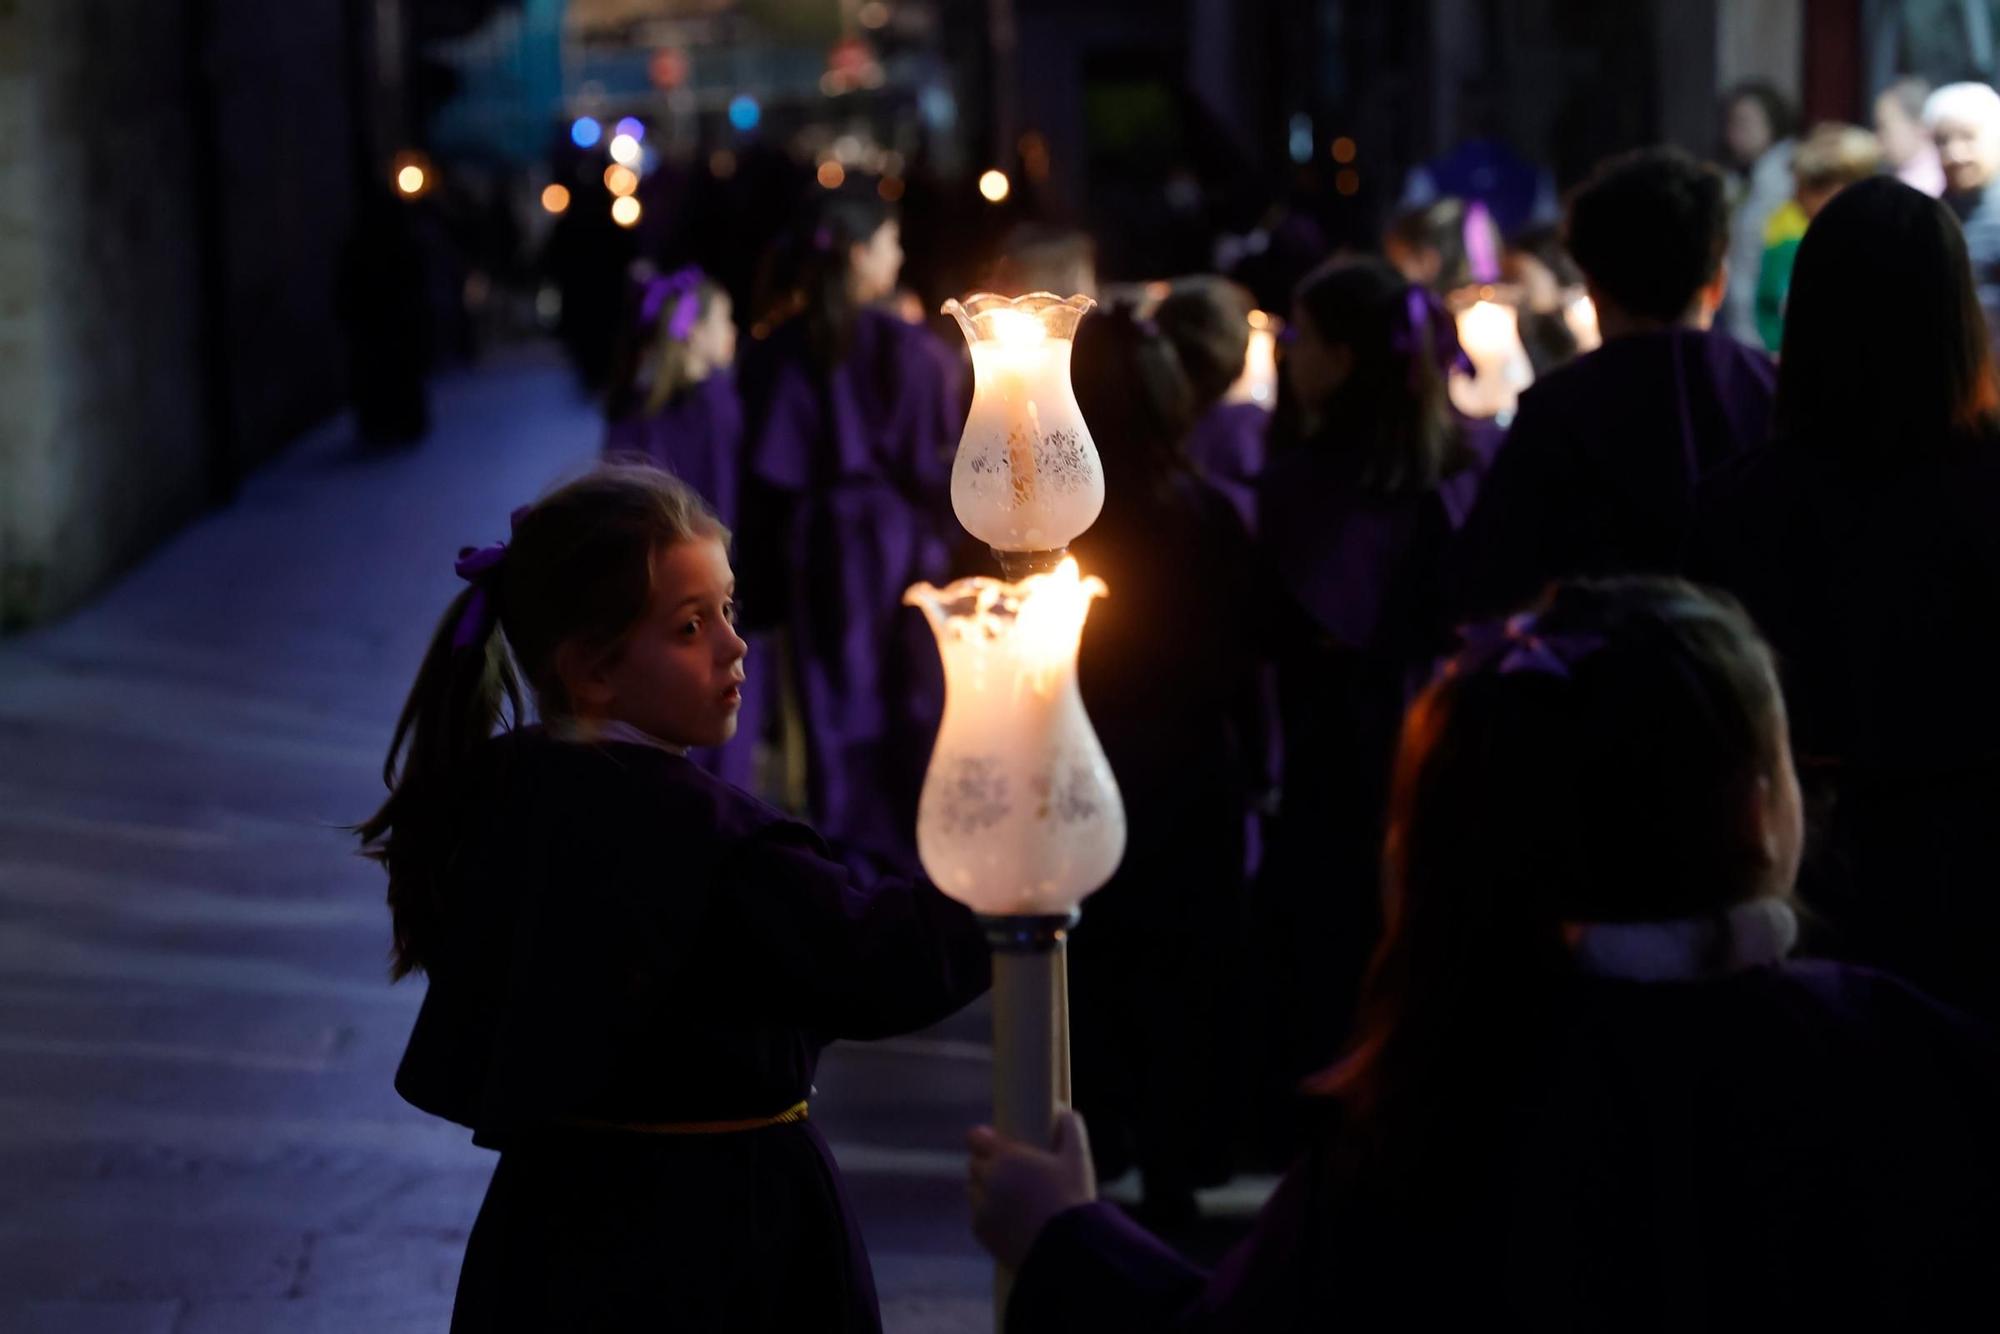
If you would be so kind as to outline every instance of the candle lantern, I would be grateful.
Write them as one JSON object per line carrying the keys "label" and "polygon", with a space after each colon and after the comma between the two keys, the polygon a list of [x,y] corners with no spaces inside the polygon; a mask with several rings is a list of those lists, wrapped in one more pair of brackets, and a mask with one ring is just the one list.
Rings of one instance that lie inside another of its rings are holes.
{"label": "candle lantern", "polygon": [[1495,419],[1504,425],[1511,420],[1521,391],[1532,382],[1532,370],[1520,337],[1517,314],[1513,306],[1482,296],[1457,314],[1459,341],[1474,369],[1472,378],[1454,377],[1450,386],[1452,401],[1467,416]]}
{"label": "candle lantern", "polygon": [[973,400],[953,467],[951,490],[954,512],[967,530],[992,548],[1009,578],[1050,569],[1060,561],[1069,541],[1092,525],[1103,505],[1104,487],[1100,460],[1069,383],[1070,359],[1077,322],[1096,304],[1088,297],[1036,292],[1016,299],[985,293],[946,302],[943,310],[956,319],[969,344],[975,379]]}
{"label": "candle lantern", "polygon": [[[995,1124],[1001,1133],[1036,1145],[1048,1144],[1058,1108],[1070,1101],[1064,942],[1080,901],[1110,878],[1123,854],[1127,828],[1117,784],[1083,707],[1075,666],[1089,603],[1107,590],[1100,579],[1080,577],[1074,558],[1064,558],[1054,570],[1010,583],[986,577],[965,578],[940,589],[920,583],[904,599],[923,610],[938,642],[947,681],[943,719],[920,797],[917,836],[920,861],[938,889],[978,912],[993,950]],[[1009,1277],[1003,1270],[996,1279],[996,1319],[1003,1321]]]}

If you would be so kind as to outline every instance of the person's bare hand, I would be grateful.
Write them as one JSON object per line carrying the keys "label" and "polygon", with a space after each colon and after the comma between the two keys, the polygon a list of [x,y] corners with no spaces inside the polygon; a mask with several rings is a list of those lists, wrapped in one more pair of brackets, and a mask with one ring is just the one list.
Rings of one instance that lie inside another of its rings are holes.
{"label": "person's bare hand", "polygon": [[1052,1149],[1042,1149],[1001,1135],[989,1126],[977,1126],[968,1133],[969,1164],[968,1185],[974,1234],[1003,1265],[1019,1267],[1043,1227],[1061,1211],[1096,1200],[1097,1191],[1084,1122],[1074,1111],[1065,1109],[1057,1116]]}

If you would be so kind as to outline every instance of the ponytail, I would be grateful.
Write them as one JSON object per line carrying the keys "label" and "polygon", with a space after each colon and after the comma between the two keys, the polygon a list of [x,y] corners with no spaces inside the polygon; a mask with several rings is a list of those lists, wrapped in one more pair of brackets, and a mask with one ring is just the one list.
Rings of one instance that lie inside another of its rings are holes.
{"label": "ponytail", "polygon": [[865,244],[897,214],[873,189],[857,181],[824,196],[805,229],[776,254],[767,276],[758,315],[759,328],[767,330],[796,315],[802,319],[814,368],[825,377],[848,356],[858,309],[851,290],[851,247]]}
{"label": "ponytail", "polygon": [[398,979],[425,967],[433,957],[443,915],[442,874],[450,853],[450,823],[437,817],[450,779],[499,727],[518,725],[526,713],[520,678],[494,617],[485,612],[490,600],[488,588],[476,581],[454,597],[435,631],[393,733],[382,776],[391,794],[376,813],[356,828],[364,855],[382,864],[389,873],[388,901],[393,932],[391,978]]}

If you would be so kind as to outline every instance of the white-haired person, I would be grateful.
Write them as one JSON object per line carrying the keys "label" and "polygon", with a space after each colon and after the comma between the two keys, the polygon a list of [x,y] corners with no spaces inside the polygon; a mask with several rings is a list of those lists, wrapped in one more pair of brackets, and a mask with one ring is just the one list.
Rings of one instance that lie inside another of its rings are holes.
{"label": "white-haired person", "polygon": [[1924,122],[1937,143],[1946,183],[1943,198],[1962,222],[1980,302],[1990,329],[2000,330],[2000,94],[1983,82],[1959,82],[1940,87],[1929,96],[1924,107]]}

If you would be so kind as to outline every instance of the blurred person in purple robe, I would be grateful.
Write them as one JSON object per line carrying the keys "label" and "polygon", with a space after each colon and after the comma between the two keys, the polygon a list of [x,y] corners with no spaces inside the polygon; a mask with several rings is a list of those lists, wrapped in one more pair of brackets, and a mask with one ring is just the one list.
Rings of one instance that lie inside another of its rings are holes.
{"label": "blurred person in purple robe", "polygon": [[1936,142],[1924,123],[1923,110],[1932,87],[1924,78],[1912,75],[1899,78],[1879,92],[1873,104],[1873,127],[1882,151],[1885,166],[1902,182],[1935,198],[1943,194],[1946,183]]}
{"label": "blurred person in purple robe", "polygon": [[[645,463],[671,473],[692,486],[727,527],[737,524],[739,478],[742,465],[743,415],[732,373],[737,337],[729,295],[697,268],[687,267],[668,274],[647,273],[634,292],[635,315],[612,376],[603,453],[608,460]],[[693,761],[745,790],[756,790],[758,744],[763,739],[775,701],[774,681],[762,673],[745,683],[737,735],[727,747],[690,751]],[[773,653],[769,640],[752,645],[759,659]]]}
{"label": "blurred person in purple robe", "polygon": [[985,989],[988,951],[973,914],[924,883],[859,881],[810,830],[689,762],[689,748],[722,744],[735,729],[747,647],[736,631],[726,530],[689,486],[651,467],[603,467],[517,512],[509,541],[462,551],[456,569],[469,584],[442,617],[388,748],[388,801],[356,832],[388,873],[395,978],[422,971],[429,982],[395,1086],[415,1107],[465,1126],[500,1158],[466,1247],[451,1326],[454,1333],[555,1330],[880,1331],[866,1252],[835,1163],[808,1107],[819,1053],[830,1040],[902,1034],[945,1017]]}
{"label": "blurred person in purple robe", "polygon": [[1652,149],[1607,159],[1572,198],[1567,219],[1566,246],[1584,275],[1604,340],[1600,348],[1550,372],[1524,392],[1494,464],[1452,553],[1448,609],[1459,619],[1502,614],[1528,601],[1551,579],[1577,574],[1679,572],[1700,478],[1730,459],[1765,443],[1775,376],[1769,357],[1710,327],[1731,274],[1724,260],[1729,221],[1720,174],[1674,149]]}
{"label": "blurred person in purple robe", "polygon": [[1500,234],[1486,210],[1455,197],[1444,197],[1400,212],[1391,220],[1382,237],[1383,255],[1406,280],[1443,295],[1477,282],[1488,283],[1499,281]]}
{"label": "blurred person in purple robe", "polygon": [[1320,1126],[1243,1243],[1208,1273],[1095,1197],[1081,1117],[1063,1116],[1052,1151],[972,1130],[969,1181],[975,1234],[1016,1273],[1005,1327],[1020,1334],[1123,1330],[1281,1334],[1329,1329],[1745,1330],[1981,1328],[2000,1316],[1988,1274],[2000,1233],[2000,1050],[1989,1031],[1883,973],[1787,959],[1798,929],[1790,893],[1804,835],[1772,656],[1740,609],[1678,581],[1650,577],[1563,583],[1528,613],[1480,627],[1412,707],[1403,727],[1386,855],[1386,929],[1371,967],[1362,1027],[1347,1055],[1315,1082]]}
{"label": "blurred person in purple robe", "polygon": [[1185,450],[1193,396],[1173,347],[1156,323],[1121,307],[1087,318],[1078,330],[1072,371],[1077,399],[1102,459],[1106,499],[1100,518],[1070,545],[1084,572],[1102,577],[1111,592],[1093,609],[1077,667],[1085,706],[1119,785],[1129,829],[1124,857],[1115,875],[1086,904],[1069,951],[1075,1097],[1099,1126],[1098,1167],[1108,1178],[1138,1168],[1146,1214],[1160,1226],[1182,1227],[1195,1219],[1195,1189],[1227,1179],[1239,1111],[1246,811],[1264,726],[1257,686],[1257,635],[1244,624],[1255,602],[1248,533],[1227,498],[1192,467]]}
{"label": "blurred person in purple robe", "polygon": [[1822,946],[1839,957],[1890,968],[1991,1021],[2000,1021],[2000,720],[1989,679],[2000,654],[2000,532],[1991,510],[2000,491],[2000,398],[1963,239],[1945,205],[1890,179],[1851,185],[1828,203],[1807,232],[1797,255],[1779,370],[1775,443],[1704,484],[1693,571],[1738,593],[1779,651],[1794,712],[1794,736],[1820,834],[1802,886]]}
{"label": "blurred person in purple robe", "polygon": [[1454,324],[1440,299],[1378,259],[1334,260],[1308,276],[1295,295],[1284,367],[1302,438],[1277,451],[1260,481],[1258,531],[1269,609],[1261,618],[1276,666],[1281,762],[1277,807],[1256,892],[1258,1138],[1266,1156],[1283,1161],[1298,1145],[1298,1081],[1333,1058],[1346,1032],[1366,959],[1378,930],[1379,849],[1395,730],[1413,675],[1418,681],[1437,651],[1442,562],[1448,541],[1469,510],[1479,483],[1485,428],[1459,418],[1446,397],[1445,376],[1461,357]]}
{"label": "blurred person in purple robe", "polygon": [[1962,223],[1974,281],[1991,335],[2000,331],[2000,94],[1983,82],[1961,82],[1940,87],[1925,101],[1924,123],[1936,139],[1945,180],[1943,199]]}
{"label": "blurred person in purple robe", "polygon": [[919,612],[901,605],[904,590],[916,581],[944,579],[951,549],[950,470],[961,424],[960,361],[929,333],[876,304],[893,297],[902,260],[898,217],[869,184],[854,181],[839,191],[822,191],[805,225],[773,262],[753,340],[744,351],[740,378],[748,423],[743,526],[752,557],[744,578],[755,626],[782,629],[802,717],[807,805],[820,831],[838,846],[898,870],[913,870],[916,802],[942,706],[942,673],[933,639]]}
{"label": "blurred person in purple robe", "polygon": [[1193,424],[1187,437],[1186,456],[1201,475],[1230,499],[1247,528],[1254,533],[1256,481],[1264,466],[1270,412],[1260,404],[1248,400],[1232,401],[1230,391],[1243,377],[1249,345],[1251,294],[1241,285],[1212,274],[1177,279],[1151,316],[1175,349],[1192,393]]}

